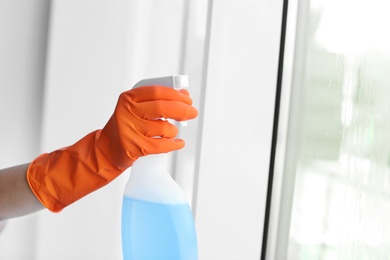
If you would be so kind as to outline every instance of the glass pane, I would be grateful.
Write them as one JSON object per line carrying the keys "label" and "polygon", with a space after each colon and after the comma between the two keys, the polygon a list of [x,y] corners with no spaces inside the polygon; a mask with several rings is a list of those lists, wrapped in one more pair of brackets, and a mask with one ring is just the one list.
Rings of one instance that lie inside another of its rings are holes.
{"label": "glass pane", "polygon": [[298,116],[291,119],[290,125],[297,125],[299,129],[291,129],[296,145],[287,147],[287,160],[294,160],[294,169],[286,169],[285,175],[292,171],[295,175],[294,192],[288,236],[287,251],[287,259],[390,259],[390,67],[390,36],[387,27],[390,23],[390,2],[375,0],[311,0],[308,5],[300,8],[308,10],[300,15],[308,15],[306,25],[298,25],[298,35],[304,31],[304,41],[297,41],[297,48],[304,46],[304,55],[295,59],[303,59],[303,74],[293,76],[301,79],[298,86],[293,86],[292,91],[301,87],[301,96],[291,102],[299,102]]}

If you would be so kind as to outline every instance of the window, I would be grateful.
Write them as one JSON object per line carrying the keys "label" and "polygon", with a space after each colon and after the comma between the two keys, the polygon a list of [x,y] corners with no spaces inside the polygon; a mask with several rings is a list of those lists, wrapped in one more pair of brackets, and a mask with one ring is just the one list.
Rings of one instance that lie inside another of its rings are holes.
{"label": "window", "polygon": [[387,1],[311,0],[292,3],[289,15],[291,21],[297,20],[295,32],[293,26],[289,34],[296,32],[286,52],[294,53],[293,72],[291,82],[285,82],[287,95],[291,92],[291,99],[285,102],[284,115],[288,115],[288,131],[283,134],[287,140],[279,145],[279,163],[284,165],[275,183],[276,197],[280,196],[280,201],[273,205],[274,223],[270,244],[275,246],[272,252],[276,257],[271,259],[388,259],[390,255],[389,243],[390,239],[390,226],[388,222],[390,211],[390,101],[390,79],[389,75],[390,61],[390,37],[386,29],[390,19],[386,11],[390,6]]}

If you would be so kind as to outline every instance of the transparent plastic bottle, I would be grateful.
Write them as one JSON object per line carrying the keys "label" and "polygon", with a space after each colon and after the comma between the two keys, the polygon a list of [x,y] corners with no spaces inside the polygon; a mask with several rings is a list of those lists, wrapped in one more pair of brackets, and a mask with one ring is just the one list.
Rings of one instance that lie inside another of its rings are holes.
{"label": "transparent plastic bottle", "polygon": [[[168,158],[167,154],[160,154],[156,155],[150,155],[140,158],[133,164],[129,180],[125,188],[122,209],[122,248],[124,260],[197,260],[198,258],[196,231],[192,213],[187,200],[182,190],[179,186],[172,178],[167,169]],[[134,87],[145,85],[165,85],[179,89],[180,81],[188,84],[188,80],[182,76],[172,76],[167,78],[151,79],[147,81],[142,81]]]}

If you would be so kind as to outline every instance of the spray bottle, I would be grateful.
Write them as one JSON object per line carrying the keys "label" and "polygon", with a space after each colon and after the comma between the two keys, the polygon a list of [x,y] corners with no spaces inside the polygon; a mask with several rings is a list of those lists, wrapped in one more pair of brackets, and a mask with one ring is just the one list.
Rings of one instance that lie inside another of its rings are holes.
{"label": "spray bottle", "polygon": [[[168,158],[168,154],[157,154],[139,158],[132,166],[129,180],[125,188],[122,209],[122,247],[124,260],[198,260],[197,241],[195,227],[192,213],[185,195],[179,186],[172,178],[167,169]],[[184,75],[142,80],[136,84],[133,88],[141,86],[160,85],[171,87],[177,90],[188,87],[188,77]]]}

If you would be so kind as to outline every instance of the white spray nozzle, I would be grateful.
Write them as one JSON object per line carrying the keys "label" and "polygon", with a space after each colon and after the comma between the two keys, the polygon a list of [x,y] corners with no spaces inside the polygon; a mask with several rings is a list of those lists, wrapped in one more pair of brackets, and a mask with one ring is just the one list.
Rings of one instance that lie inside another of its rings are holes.
{"label": "white spray nozzle", "polygon": [[186,88],[189,88],[189,83],[188,76],[186,75],[174,75],[172,76],[162,77],[146,79],[142,80],[135,84],[133,88],[141,87],[142,86],[146,86],[159,85],[174,88],[172,89],[178,90]]}

